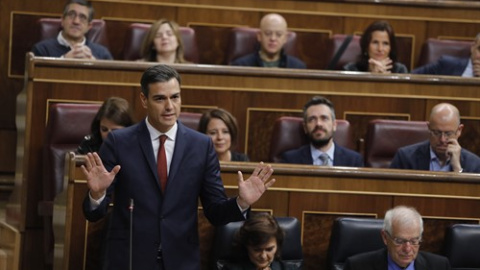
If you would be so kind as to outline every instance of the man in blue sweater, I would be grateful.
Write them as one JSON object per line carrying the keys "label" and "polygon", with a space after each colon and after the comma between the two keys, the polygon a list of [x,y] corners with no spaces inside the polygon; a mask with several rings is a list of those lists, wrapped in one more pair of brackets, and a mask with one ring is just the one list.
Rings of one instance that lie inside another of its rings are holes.
{"label": "man in blue sweater", "polygon": [[36,56],[55,57],[67,58],[88,59],[94,60],[97,59],[102,59],[109,60],[113,58],[108,49],[101,45],[93,43],[86,38],[85,34],[89,31],[92,26],[93,15],[94,11],[91,3],[85,0],[70,0],[65,6],[61,23],[63,30],[59,32],[56,38],[47,39],[39,42],[33,46],[32,51]]}

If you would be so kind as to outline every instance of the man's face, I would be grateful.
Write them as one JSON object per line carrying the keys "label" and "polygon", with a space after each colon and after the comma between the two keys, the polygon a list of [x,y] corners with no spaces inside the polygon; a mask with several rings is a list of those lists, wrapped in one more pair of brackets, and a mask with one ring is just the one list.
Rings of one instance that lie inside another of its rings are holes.
{"label": "man's face", "polygon": [[61,24],[63,28],[63,34],[64,38],[68,40],[72,40],[78,42],[82,41],[86,33],[88,32],[92,25],[88,20],[89,16],[89,11],[88,7],[73,3],[68,6],[68,10],[66,14],[62,18]]}
{"label": "man's face", "polygon": [[409,265],[417,256],[420,247],[419,242],[421,239],[421,229],[419,223],[414,226],[403,226],[397,222],[393,222],[392,227],[392,231],[391,235],[386,231],[382,231],[382,236],[383,240],[387,247],[388,252],[390,256],[395,263],[401,267],[405,267]]}
{"label": "man's face", "polygon": [[319,147],[326,145],[331,141],[332,141],[333,135],[336,130],[336,123],[333,119],[331,110],[328,106],[323,104],[310,106],[306,111],[306,119],[304,119],[304,130],[307,135],[314,146]]}
{"label": "man's face", "polygon": [[437,157],[443,160],[447,160],[448,158],[446,153],[448,145],[459,138],[464,125],[459,125],[458,120],[454,117],[445,117],[444,115],[438,114],[439,115],[432,116],[428,124],[428,126],[430,133],[429,141],[432,149],[435,153]]}
{"label": "man's face", "polygon": [[276,17],[272,17],[263,21],[260,27],[260,31],[257,35],[257,39],[261,46],[261,50],[270,57],[272,57],[279,54],[287,40],[287,26],[285,22],[280,18]]}
{"label": "man's face", "polygon": [[158,82],[149,84],[149,95],[147,98],[142,92],[140,95],[143,107],[147,110],[148,122],[159,131],[164,133],[171,129],[177,120],[181,110],[181,104],[180,87],[178,82],[174,77],[172,79],[166,82]]}

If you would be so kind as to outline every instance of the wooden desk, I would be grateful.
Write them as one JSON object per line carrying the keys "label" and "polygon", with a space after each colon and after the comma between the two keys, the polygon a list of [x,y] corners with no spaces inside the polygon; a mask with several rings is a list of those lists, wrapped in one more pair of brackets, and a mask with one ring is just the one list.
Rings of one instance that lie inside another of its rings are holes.
{"label": "wooden desk", "polygon": [[[315,166],[274,164],[276,182],[253,207],[253,211],[267,211],[276,216],[292,216],[301,220],[302,242],[306,269],[326,269],[326,256],[333,222],[337,217],[346,216],[382,218],[387,210],[397,205],[405,205],[414,206],[424,217],[424,230],[422,250],[439,253],[442,247],[445,228],[456,223],[480,223],[479,213],[480,205],[480,175],[382,169],[333,167],[323,168]],[[66,190],[59,195],[55,201],[54,220],[56,244],[55,257],[55,269],[73,270],[92,269],[96,266],[99,243],[98,234],[103,224],[88,223],[82,215],[82,202],[86,192],[86,182],[79,166],[83,161],[83,156],[75,156],[73,153],[67,156],[67,167]],[[245,176],[251,174],[256,163],[229,162],[221,164],[224,183],[229,197],[237,194],[237,171],[242,170]],[[213,228],[201,214],[200,208],[199,229],[203,269],[208,269],[213,233]]]}
{"label": "wooden desk", "polygon": [[[449,101],[459,107],[465,127],[461,143],[478,154],[480,145],[476,142],[480,136],[480,97],[479,92],[480,80],[451,77],[435,77],[407,75],[374,75],[344,72],[251,68],[202,65],[175,65],[182,77],[182,111],[200,112],[211,107],[222,107],[230,111],[238,119],[239,127],[239,150],[248,153],[252,161],[267,160],[272,129],[274,120],[283,115],[299,115],[305,102],[315,95],[323,95],[332,100],[336,107],[337,118],[349,120],[353,128],[355,138],[364,138],[367,122],[374,118],[387,118],[411,120],[425,120],[432,106],[442,101]],[[131,102],[138,120],[145,116],[139,97],[140,88],[139,83],[143,71],[153,64],[121,61],[103,61],[89,62],[78,60],[35,58],[30,55],[27,59],[26,85],[17,100],[17,153],[16,186],[7,208],[7,221],[18,228],[24,238],[22,250],[40,249],[43,245],[43,222],[37,211],[38,203],[42,198],[42,153],[48,107],[54,102],[84,102],[101,101],[112,95],[123,97]],[[39,264],[37,255],[26,252],[21,259],[28,265]]]}

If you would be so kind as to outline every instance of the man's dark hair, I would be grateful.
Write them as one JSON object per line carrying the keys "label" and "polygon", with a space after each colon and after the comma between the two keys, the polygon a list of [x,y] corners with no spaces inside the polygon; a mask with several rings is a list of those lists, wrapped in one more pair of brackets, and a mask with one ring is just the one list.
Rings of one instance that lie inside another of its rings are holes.
{"label": "man's dark hair", "polygon": [[94,14],[94,10],[92,4],[91,5],[90,1],[82,0],[68,0],[65,5],[64,7],[63,16],[64,17],[67,15],[69,6],[71,4],[77,4],[79,5],[88,7],[89,11],[88,18],[88,22],[90,22],[93,20]]}
{"label": "man's dark hair", "polygon": [[178,81],[179,85],[181,84],[181,80],[180,76],[177,71],[173,68],[167,65],[156,65],[148,68],[143,74],[140,83],[142,92],[147,98],[149,94],[149,86],[151,83],[162,82],[167,82],[174,78]]}
{"label": "man's dark hair", "polygon": [[306,112],[308,108],[314,105],[320,105],[322,104],[327,106],[330,108],[332,116],[332,120],[335,121],[336,117],[335,116],[335,112],[333,103],[328,99],[322,96],[314,96],[312,99],[305,104],[303,110],[303,114],[304,122],[307,122],[307,117]]}

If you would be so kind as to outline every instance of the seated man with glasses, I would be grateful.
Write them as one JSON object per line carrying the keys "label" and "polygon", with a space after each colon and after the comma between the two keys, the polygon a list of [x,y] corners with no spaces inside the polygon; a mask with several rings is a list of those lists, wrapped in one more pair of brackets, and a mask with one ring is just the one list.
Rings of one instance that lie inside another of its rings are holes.
{"label": "seated man with glasses", "polygon": [[442,256],[418,250],[422,241],[423,225],[423,221],[421,216],[414,208],[405,206],[398,206],[387,211],[385,215],[383,229],[380,234],[387,248],[355,255],[347,259],[345,265],[344,270],[371,270],[375,269],[396,270],[404,269],[411,270],[428,270],[432,269],[439,270],[447,270],[451,268],[448,259]]}
{"label": "seated man with glasses", "polygon": [[480,158],[471,152],[461,147],[458,141],[464,126],[460,121],[460,115],[458,109],[450,103],[441,103],[434,106],[431,111],[428,126],[430,133],[430,137],[428,141],[423,142],[403,147],[398,150],[394,157],[390,166],[392,168],[420,170],[464,172],[475,173],[480,172]]}
{"label": "seated man with glasses", "polygon": [[71,0],[66,3],[61,21],[62,29],[59,33],[56,38],[47,39],[39,42],[33,46],[32,51],[36,56],[70,58],[85,59],[89,59],[93,60],[98,59],[102,59],[109,60],[113,58],[108,49],[101,45],[88,41],[85,35],[90,29],[92,26],[93,15],[94,11],[91,3],[85,0]]}

